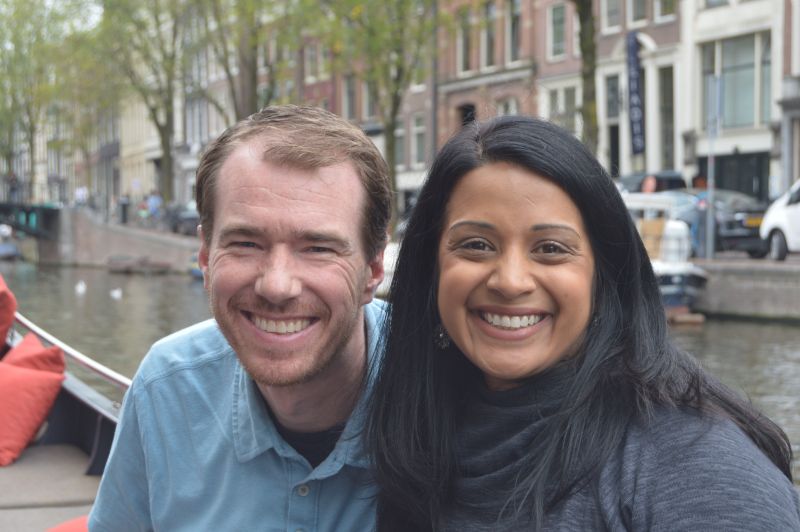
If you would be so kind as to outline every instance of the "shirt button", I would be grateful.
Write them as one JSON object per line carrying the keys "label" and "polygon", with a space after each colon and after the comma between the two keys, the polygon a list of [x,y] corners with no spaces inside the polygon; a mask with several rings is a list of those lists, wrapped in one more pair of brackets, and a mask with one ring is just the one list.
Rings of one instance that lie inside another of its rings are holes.
{"label": "shirt button", "polygon": [[305,484],[303,484],[299,486],[298,485],[297,492],[299,496],[303,497],[307,496],[309,494],[310,490],[309,486]]}

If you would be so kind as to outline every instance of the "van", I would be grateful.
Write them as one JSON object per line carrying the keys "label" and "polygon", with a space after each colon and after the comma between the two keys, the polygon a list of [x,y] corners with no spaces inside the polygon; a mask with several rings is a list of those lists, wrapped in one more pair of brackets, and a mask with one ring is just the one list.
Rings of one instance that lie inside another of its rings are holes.
{"label": "van", "polygon": [[759,230],[760,237],[768,243],[768,254],[771,259],[781,261],[785,259],[788,253],[795,253],[800,252],[800,181],[796,181],[790,189],[771,204],[765,214]]}

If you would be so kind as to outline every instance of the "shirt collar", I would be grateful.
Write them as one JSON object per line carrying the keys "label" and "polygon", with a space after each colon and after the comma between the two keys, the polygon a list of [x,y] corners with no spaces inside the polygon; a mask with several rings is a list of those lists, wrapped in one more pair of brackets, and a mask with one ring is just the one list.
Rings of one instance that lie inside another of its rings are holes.
{"label": "shirt collar", "polygon": [[[299,458],[299,454],[281,438],[272,420],[265,403],[255,383],[238,361],[234,375],[232,408],[233,442],[237,460],[241,462],[246,462],[271,449],[284,458],[294,457]],[[362,446],[361,437],[366,415],[367,399],[371,393],[380,357],[379,350],[383,347],[380,338],[380,331],[387,307],[385,302],[376,300],[364,307],[368,363],[364,390],[345,426],[343,433],[332,452],[314,471],[310,479],[314,477],[321,478],[332,475],[345,465],[365,468],[369,467],[369,460]]]}

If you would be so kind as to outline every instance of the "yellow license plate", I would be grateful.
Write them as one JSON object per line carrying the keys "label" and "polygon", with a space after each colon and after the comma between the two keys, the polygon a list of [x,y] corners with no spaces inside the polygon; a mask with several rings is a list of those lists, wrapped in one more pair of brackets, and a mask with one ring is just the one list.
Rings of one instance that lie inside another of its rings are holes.
{"label": "yellow license plate", "polygon": [[744,225],[747,227],[759,227],[763,219],[763,217],[759,216],[748,216],[744,221]]}

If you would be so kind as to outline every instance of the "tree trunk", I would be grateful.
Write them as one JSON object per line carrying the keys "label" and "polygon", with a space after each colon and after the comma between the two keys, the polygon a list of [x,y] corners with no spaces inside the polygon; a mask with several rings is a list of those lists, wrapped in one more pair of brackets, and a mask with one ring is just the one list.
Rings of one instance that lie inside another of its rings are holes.
{"label": "tree trunk", "polygon": [[597,154],[598,134],[598,127],[595,78],[596,68],[596,50],[595,31],[593,11],[593,2],[589,0],[573,0],[577,10],[580,22],[580,47],[582,59],[581,73],[582,83],[582,93],[581,116],[583,124],[583,141],[592,153]]}

